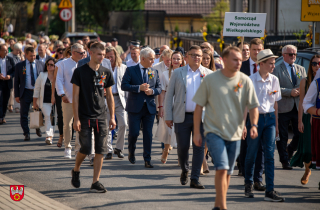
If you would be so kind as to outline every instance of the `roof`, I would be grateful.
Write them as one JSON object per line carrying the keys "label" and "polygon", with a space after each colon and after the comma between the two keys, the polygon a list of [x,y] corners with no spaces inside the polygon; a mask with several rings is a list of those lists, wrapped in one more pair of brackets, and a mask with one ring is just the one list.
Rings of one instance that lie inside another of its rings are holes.
{"label": "roof", "polygon": [[205,16],[211,13],[212,9],[215,5],[216,0],[146,0],[145,5],[145,10],[162,10],[166,11],[167,15],[174,16]]}

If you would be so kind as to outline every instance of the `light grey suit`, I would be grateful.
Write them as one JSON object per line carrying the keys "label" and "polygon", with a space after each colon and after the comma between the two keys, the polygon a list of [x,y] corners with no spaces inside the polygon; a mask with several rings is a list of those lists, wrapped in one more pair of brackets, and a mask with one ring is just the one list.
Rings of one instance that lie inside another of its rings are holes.
{"label": "light grey suit", "polygon": [[[296,76],[297,80],[296,85],[293,85],[292,80],[284,62],[283,62],[274,69],[273,74],[278,77],[280,85],[281,92],[282,98],[278,103],[278,111],[279,115],[278,120],[279,131],[280,141],[276,141],[278,152],[280,157],[280,161],[284,167],[289,164],[290,157],[297,149],[299,141],[298,118],[299,96],[295,97],[292,97],[291,94],[292,89],[299,88],[301,80],[306,77],[306,73],[305,68],[297,64],[293,64],[295,71],[301,76]],[[290,144],[287,147],[288,137],[288,128],[291,121],[293,129],[294,135]]]}
{"label": "light grey suit", "polygon": [[[127,119],[127,114],[125,110],[126,104],[126,92],[121,89],[121,87],[122,79],[124,75],[127,68],[127,66],[123,64],[121,64],[121,66],[117,68],[116,83],[117,88],[119,96],[114,95],[115,113],[117,119],[118,129],[118,135],[117,139],[116,148],[122,151],[124,150],[124,142],[126,133]],[[113,149],[112,144],[112,139],[111,131],[108,131],[107,143],[108,153],[112,153]],[[108,109],[107,111],[107,119],[109,122],[110,118],[110,113]]]}
{"label": "light grey suit", "polygon": [[[176,137],[178,148],[178,157],[181,168],[184,175],[189,171],[189,154],[190,140],[191,134],[193,130],[193,113],[186,113],[186,103],[187,83],[188,65],[183,67],[176,69],[171,76],[166,94],[164,111],[165,109],[164,118],[166,120],[173,120]],[[199,180],[200,172],[204,154],[204,146],[205,140],[200,147],[196,146],[193,142],[193,152],[192,165],[191,180]],[[201,74],[207,75],[214,72],[202,66],[200,66],[200,70]],[[203,126],[201,122],[200,131],[203,138]]]}
{"label": "light grey suit", "polygon": [[297,76],[297,82],[295,86],[293,84],[290,76],[286,67],[284,63],[282,62],[281,64],[276,67],[275,68],[273,72],[274,75],[278,77],[280,85],[282,98],[278,103],[278,112],[280,113],[284,113],[288,112],[292,110],[295,104],[298,110],[299,102],[299,96],[295,97],[292,97],[291,94],[292,89],[297,88],[299,88],[301,80],[306,77],[306,73],[305,68],[297,64],[293,64],[296,71],[301,75],[299,79]]}
{"label": "light grey suit", "polygon": [[[186,80],[188,69],[188,65],[183,67],[182,67],[175,70],[174,71],[171,76],[167,92],[166,93],[165,104],[165,108],[166,112],[164,114],[164,119],[167,120],[173,120],[174,123],[180,123],[184,122],[185,118],[185,112],[186,90],[187,90],[186,83],[187,85]],[[200,66],[200,71],[207,75],[214,72],[202,66]],[[173,101],[173,96],[174,98],[174,104]]]}

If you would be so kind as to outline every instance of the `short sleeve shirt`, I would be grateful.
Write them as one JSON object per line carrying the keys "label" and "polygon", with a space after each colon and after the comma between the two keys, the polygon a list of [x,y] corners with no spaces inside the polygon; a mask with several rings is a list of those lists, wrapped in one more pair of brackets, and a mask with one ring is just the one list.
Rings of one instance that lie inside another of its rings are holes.
{"label": "short sleeve shirt", "polygon": [[104,88],[111,87],[114,83],[113,76],[110,70],[100,65],[100,68],[96,71],[90,68],[88,64],[86,64],[74,70],[72,78],[70,82],[80,87],[79,98],[79,119],[106,119],[106,108],[104,96]]}
{"label": "short sleeve shirt", "polygon": [[209,133],[214,133],[227,141],[233,141],[240,140],[244,126],[243,119],[245,108],[251,109],[259,106],[258,98],[257,98],[254,87],[250,78],[241,72],[237,72],[235,76],[231,78],[224,76],[220,70],[218,70],[204,77],[203,82],[202,82],[193,99],[194,102],[199,105],[205,107],[204,125],[205,135]]}
{"label": "short sleeve shirt", "polygon": [[275,75],[269,74],[266,80],[262,79],[259,72],[257,72],[250,76],[250,78],[253,83],[259,102],[260,106],[258,108],[260,114],[270,113],[275,111],[274,106],[275,102],[281,100],[281,92],[278,78]]}

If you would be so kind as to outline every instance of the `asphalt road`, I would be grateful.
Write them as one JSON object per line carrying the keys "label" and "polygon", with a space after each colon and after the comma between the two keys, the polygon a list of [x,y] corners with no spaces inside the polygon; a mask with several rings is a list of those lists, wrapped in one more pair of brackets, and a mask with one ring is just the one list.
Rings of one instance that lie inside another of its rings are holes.
{"label": "asphalt road", "polygon": [[[192,189],[187,186],[182,186],[179,181],[181,171],[178,165],[176,149],[171,150],[167,164],[163,165],[160,161],[161,153],[160,143],[156,140],[153,141],[152,158],[154,169],[145,169],[142,154],[142,143],[141,136],[138,141],[136,154],[137,162],[133,166],[127,159],[127,150],[124,151],[126,157],[120,160],[114,155],[113,159],[104,162],[100,180],[109,191],[104,194],[88,193],[92,180],[93,169],[86,160],[83,164],[80,176],[82,186],[78,189],[73,188],[70,182],[71,178],[70,172],[74,165],[74,160],[63,159],[64,149],[56,147],[58,131],[53,145],[49,146],[45,144],[44,137],[38,138],[33,130],[31,134],[31,141],[27,142],[23,141],[22,130],[19,123],[19,115],[9,113],[6,118],[7,124],[0,126],[0,173],[5,175],[31,188],[74,209],[135,209],[139,210],[146,209],[164,209],[168,210],[185,209],[213,209],[215,193],[214,186],[214,171],[210,163],[210,173],[200,178],[201,183],[207,188],[203,190]],[[276,150],[275,155],[275,189],[280,192],[287,200],[282,203],[263,202],[264,192],[255,192],[255,199],[244,198],[243,178],[238,176],[236,169],[232,177],[227,199],[228,209],[260,209],[288,209],[292,210],[299,209],[320,209],[320,190],[318,190],[318,184],[320,180],[320,171],[313,170],[308,184],[303,186],[299,183],[305,169],[295,168],[291,171],[281,170],[278,154]],[[193,151],[190,150],[190,157]]]}

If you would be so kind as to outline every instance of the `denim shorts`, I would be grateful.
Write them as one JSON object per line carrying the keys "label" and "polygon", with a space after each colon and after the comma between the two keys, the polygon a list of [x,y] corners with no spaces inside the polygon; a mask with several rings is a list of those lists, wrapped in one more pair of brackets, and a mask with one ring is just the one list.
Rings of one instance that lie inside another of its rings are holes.
{"label": "denim shorts", "polygon": [[206,140],[208,149],[214,161],[214,166],[215,170],[227,170],[229,176],[233,173],[235,162],[240,152],[240,147],[241,141],[228,141],[224,140],[219,136],[213,133],[208,133],[206,136]]}
{"label": "denim shorts", "polygon": [[[92,120],[86,120],[80,119],[81,127],[81,131],[79,131],[79,142],[81,146],[79,152],[83,154],[90,155],[92,147],[96,148],[95,149],[95,154],[107,154],[108,152],[106,141],[107,141],[107,124],[105,119]],[[92,128],[94,131],[94,145],[92,145]]]}

